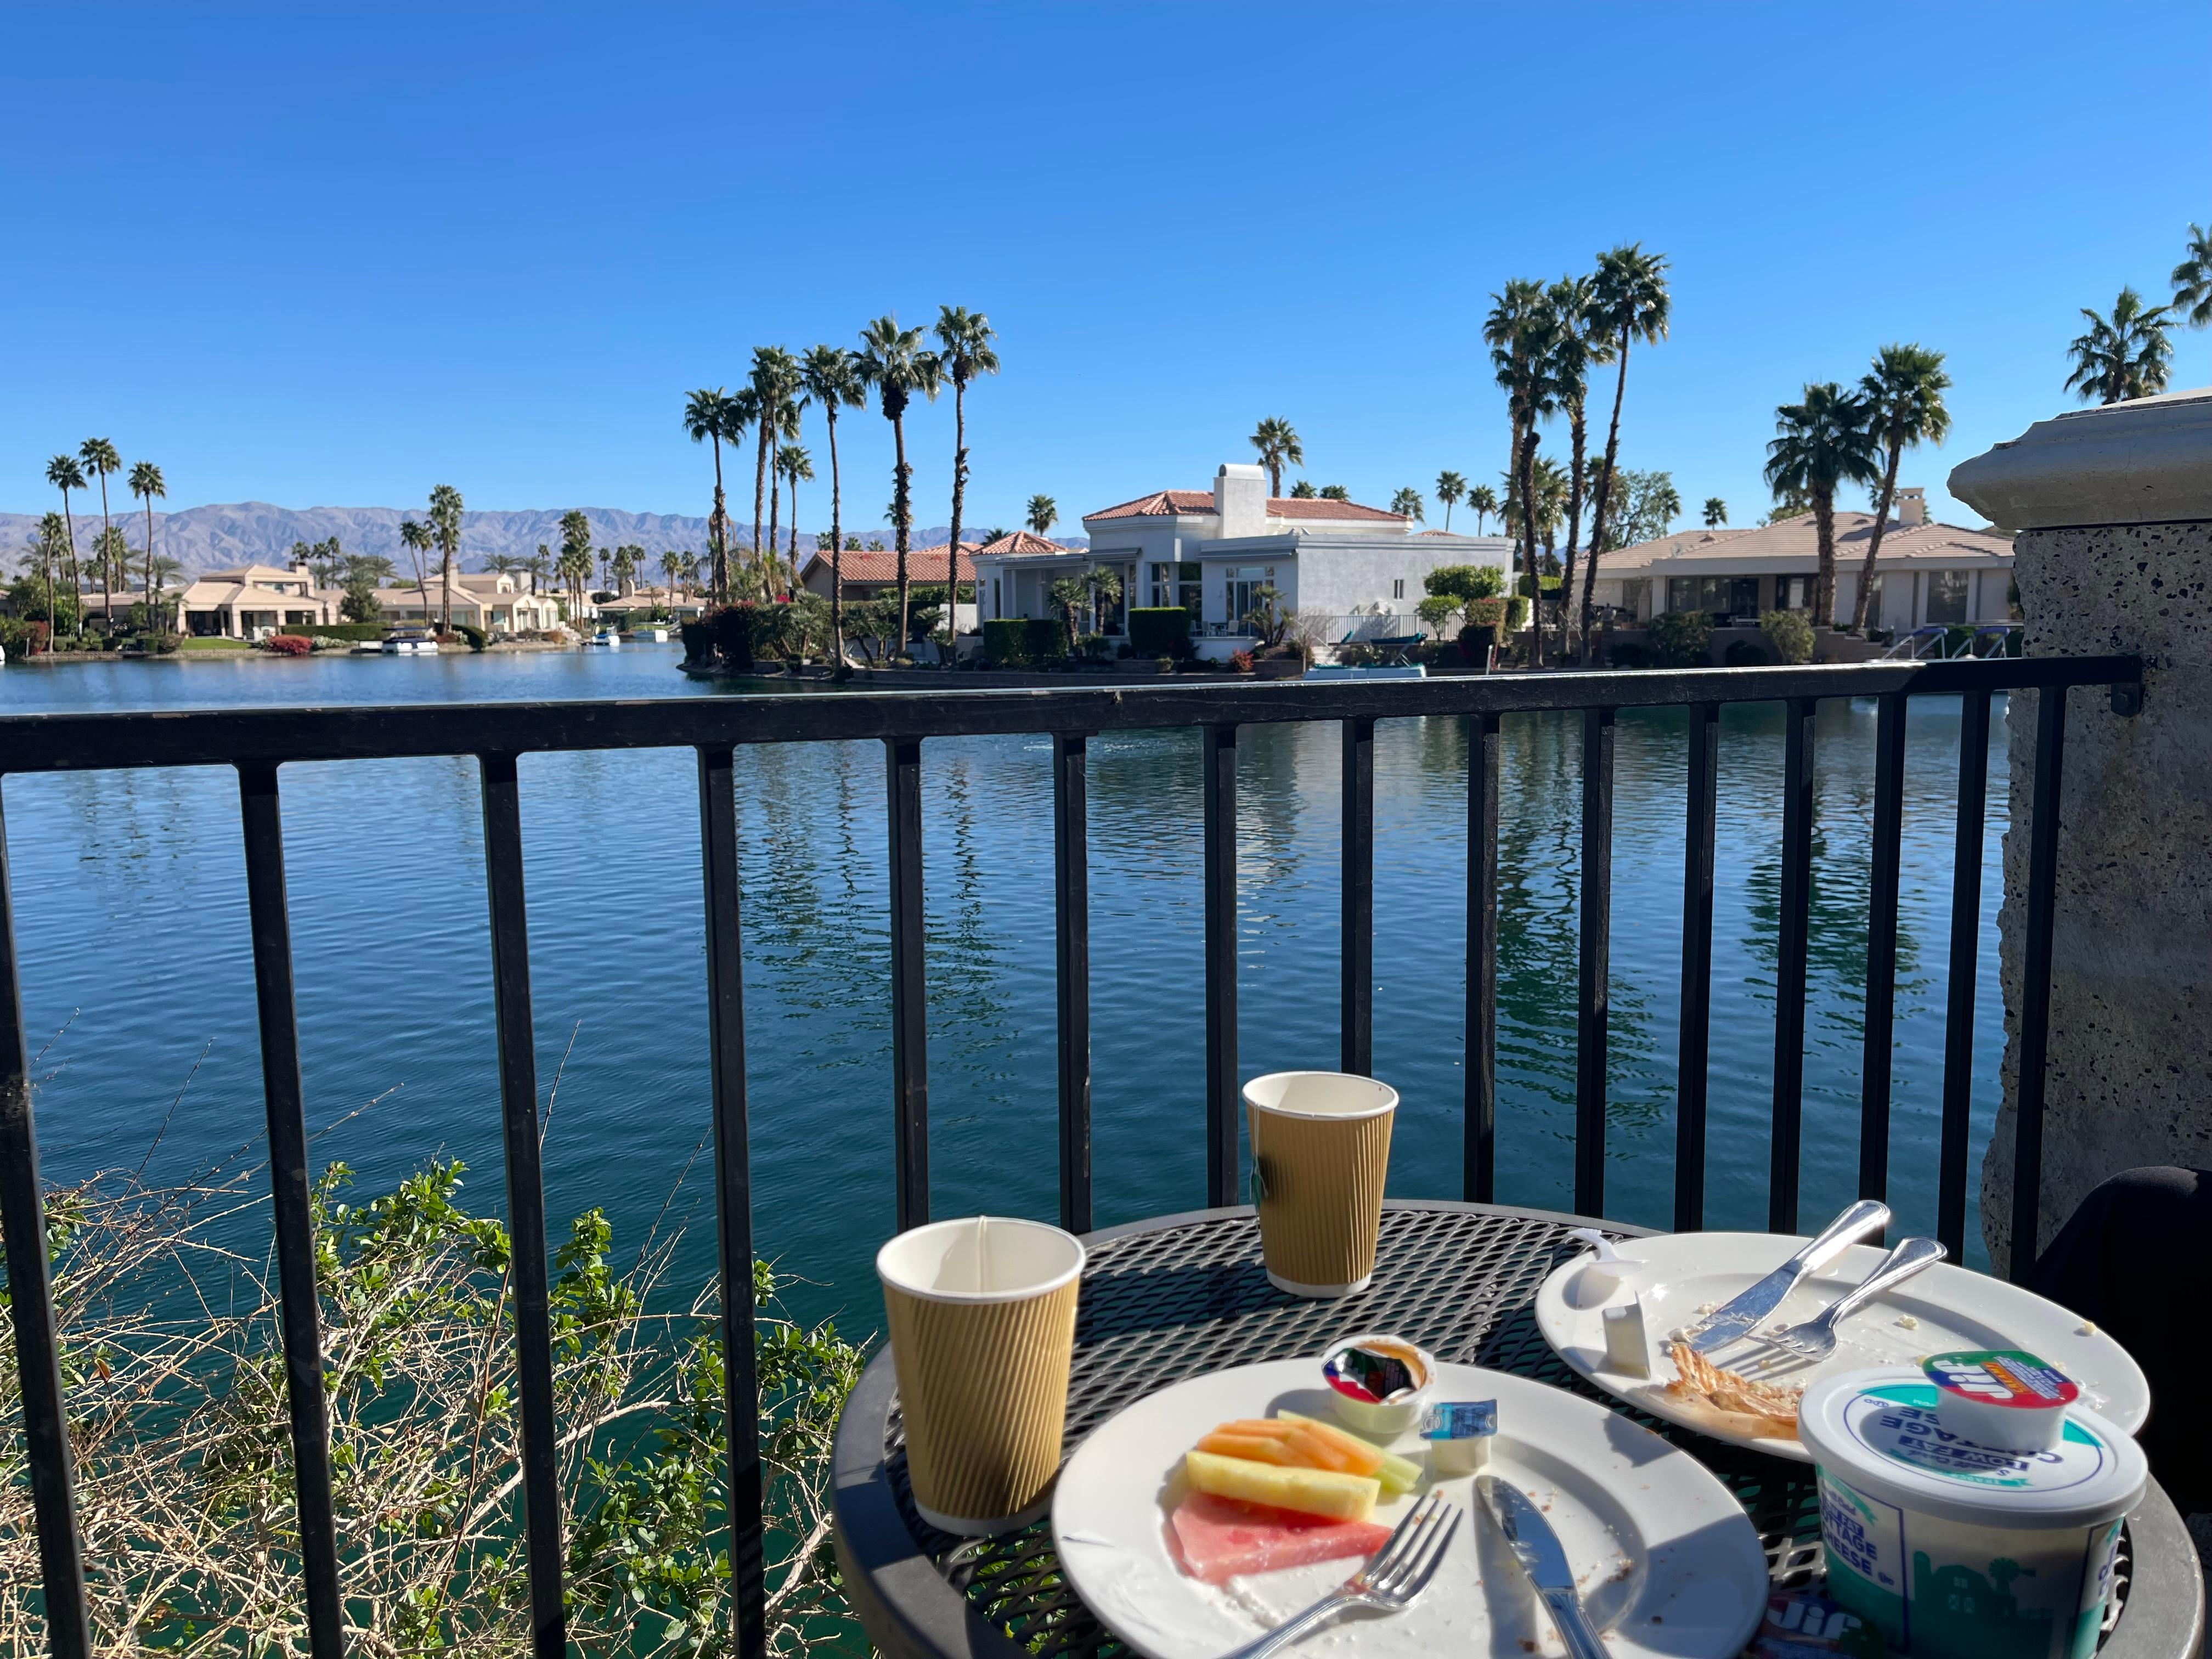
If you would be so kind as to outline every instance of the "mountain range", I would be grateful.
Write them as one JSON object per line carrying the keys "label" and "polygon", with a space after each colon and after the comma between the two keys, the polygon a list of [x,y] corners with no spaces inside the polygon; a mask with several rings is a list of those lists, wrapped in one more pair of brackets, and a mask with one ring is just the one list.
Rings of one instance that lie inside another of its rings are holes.
{"label": "mountain range", "polygon": [[[209,505],[153,514],[155,550],[177,559],[188,574],[234,568],[251,562],[283,566],[298,541],[313,544],[335,537],[345,551],[382,555],[405,569],[408,557],[398,536],[403,519],[421,516],[417,509],[321,507],[297,509],[258,502]],[[467,568],[482,568],[497,556],[528,559],[541,544],[558,550],[562,509],[466,512],[462,519],[461,563]],[[706,517],[635,512],[617,508],[586,507],[596,546],[638,545],[647,549],[650,570],[665,550],[704,554],[708,545]],[[37,535],[39,514],[0,512],[0,556],[13,562]],[[78,507],[75,514],[76,545],[81,555],[89,550],[99,534],[99,515]],[[112,514],[134,550],[143,552],[146,522],[143,510]],[[941,545],[949,537],[947,526],[913,529],[912,546]],[[855,526],[855,533],[890,542],[886,530]],[[816,538],[802,532],[798,539],[801,551],[812,549]],[[971,539],[990,526],[963,526],[963,539]],[[1088,545],[1085,538],[1058,538],[1068,545]],[[784,531],[778,542],[787,549],[789,532]],[[749,538],[750,519],[737,533]]]}

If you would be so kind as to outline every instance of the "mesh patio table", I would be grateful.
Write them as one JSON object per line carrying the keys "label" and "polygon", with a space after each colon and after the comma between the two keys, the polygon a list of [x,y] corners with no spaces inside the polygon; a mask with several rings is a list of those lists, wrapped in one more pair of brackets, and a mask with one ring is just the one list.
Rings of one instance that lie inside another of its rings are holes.
{"label": "mesh patio table", "polygon": [[[1090,1234],[1066,1422],[1068,1450],[1121,1407],[1171,1382],[1243,1364],[1316,1355],[1328,1340],[1352,1330],[1391,1330],[1443,1359],[1514,1372],[1600,1401],[1692,1452],[1739,1496],[1763,1540],[1778,1587],[1814,1584],[1821,1572],[1817,1498],[1810,1466],[1717,1442],[1621,1406],[1572,1373],[1544,1341],[1533,1316],[1536,1290],[1553,1267],[1586,1248],[1566,1236],[1571,1227],[1597,1225],[1618,1239],[1642,1231],[1553,1212],[1474,1204],[1405,1200],[1386,1204],[1371,1288],[1339,1301],[1301,1301],[1273,1289],[1262,1273],[1256,1218],[1249,1206],[1188,1212]],[[890,1355],[886,1348],[868,1366],[840,1422],[835,1451],[834,1538],[848,1595],[879,1651],[896,1659],[1115,1655],[1126,1651],[1065,1583],[1046,1524],[988,1540],[961,1540],[934,1530],[917,1516],[908,1490]],[[2123,1531],[2118,1591],[2102,1638],[2101,1659],[2192,1659],[2201,1649],[2204,1608],[2203,1571],[2183,1521],[2154,1483]]]}

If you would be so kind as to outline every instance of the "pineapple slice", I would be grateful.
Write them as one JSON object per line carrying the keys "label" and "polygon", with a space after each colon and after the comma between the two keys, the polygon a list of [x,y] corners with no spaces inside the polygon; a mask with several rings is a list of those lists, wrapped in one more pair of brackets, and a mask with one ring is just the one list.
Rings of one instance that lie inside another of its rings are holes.
{"label": "pineapple slice", "polygon": [[1194,1449],[1186,1454],[1186,1474],[1194,1488],[1215,1496],[1342,1521],[1365,1522],[1370,1517],[1381,1489],[1376,1479],[1333,1471],[1283,1468]]}
{"label": "pineapple slice", "polygon": [[1382,1491],[1395,1498],[1413,1492],[1419,1483],[1422,1473],[1419,1463],[1383,1450],[1337,1426],[1285,1410],[1279,1420],[1302,1428],[1335,1445],[1352,1449],[1374,1462],[1374,1467],[1360,1469],[1360,1473],[1370,1474],[1380,1482]]}

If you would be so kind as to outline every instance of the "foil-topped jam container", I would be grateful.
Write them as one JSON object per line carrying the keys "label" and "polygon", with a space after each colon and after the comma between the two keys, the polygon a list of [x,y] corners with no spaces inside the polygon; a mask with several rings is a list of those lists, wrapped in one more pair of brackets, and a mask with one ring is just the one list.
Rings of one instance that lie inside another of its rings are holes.
{"label": "foil-topped jam container", "polygon": [[2080,1386],[2054,1366],[2031,1353],[2012,1351],[1960,1351],[1929,1356],[1920,1362],[1921,1371],[1936,1389],[1936,1414],[1943,1430],[1982,1447],[2015,1452],[2047,1452],[2057,1445],[2063,1434],[2067,1407],[2080,1399]]}
{"label": "foil-topped jam container", "polygon": [[1322,1355],[1322,1370],[1339,1415],[1347,1425],[1370,1436],[1389,1437],[1402,1433],[1414,1424],[1433,1387],[1437,1368],[1433,1357],[1403,1338],[1384,1334],[1367,1334],[1338,1340]]}

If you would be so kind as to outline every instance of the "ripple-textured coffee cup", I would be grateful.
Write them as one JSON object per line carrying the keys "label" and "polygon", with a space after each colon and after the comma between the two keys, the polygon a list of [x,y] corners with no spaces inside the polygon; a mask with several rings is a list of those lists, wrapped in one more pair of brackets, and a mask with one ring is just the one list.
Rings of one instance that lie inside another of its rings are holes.
{"label": "ripple-textured coffee cup", "polygon": [[884,1245],[876,1259],[889,1321],[912,1490],[919,1513],[933,1527],[962,1535],[987,1535],[1024,1526],[1044,1514],[1060,1462],[1080,1273],[1086,1255],[1079,1239],[1058,1228],[1027,1220],[984,1217],[937,1223],[903,1233]]}
{"label": "ripple-textured coffee cup", "polygon": [[1255,1077],[1243,1090],[1259,1191],[1257,1202],[1267,1276],[1279,1289],[1294,1295],[1322,1298],[1354,1294],[1367,1288],[1373,1273],[1396,1091],[1370,1078],[1338,1073],[1291,1072]]}

